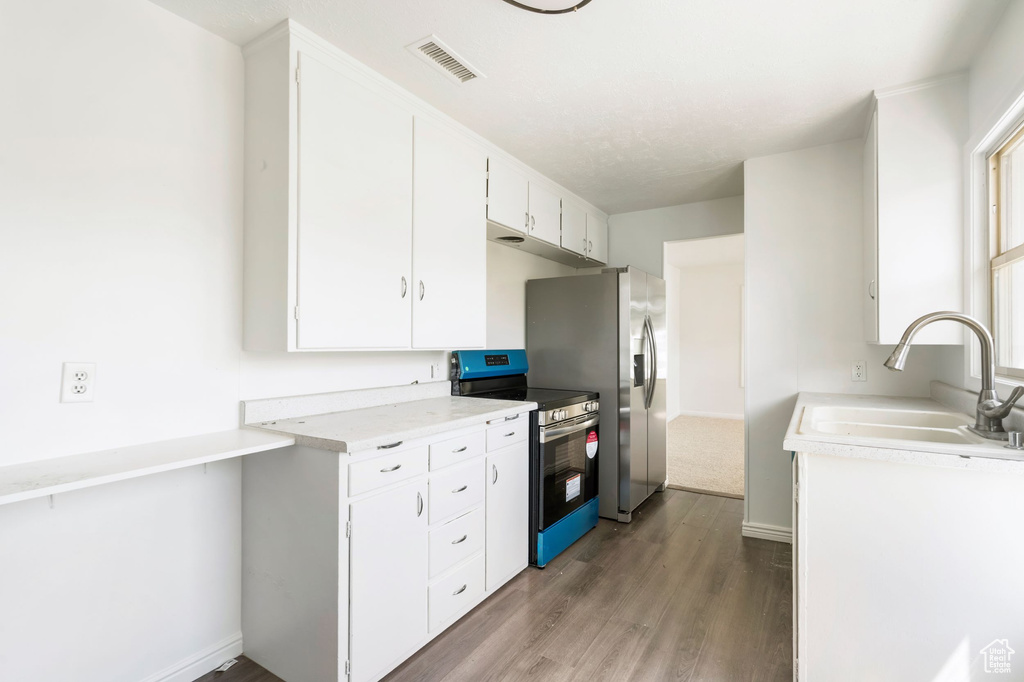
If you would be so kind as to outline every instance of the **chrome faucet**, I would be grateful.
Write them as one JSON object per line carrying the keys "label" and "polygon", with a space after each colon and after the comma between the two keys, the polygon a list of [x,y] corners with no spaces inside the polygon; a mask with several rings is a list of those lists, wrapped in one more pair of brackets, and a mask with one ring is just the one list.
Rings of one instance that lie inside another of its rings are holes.
{"label": "chrome faucet", "polygon": [[968,428],[973,432],[985,438],[995,440],[1007,440],[1008,436],[1001,422],[1010,412],[1016,402],[1024,393],[1024,386],[1017,386],[1006,401],[1001,402],[994,387],[995,373],[994,343],[992,335],[984,325],[972,317],[956,312],[941,311],[925,315],[912,322],[904,333],[900,341],[883,365],[893,371],[903,371],[912,338],[921,328],[933,322],[946,320],[960,322],[973,331],[980,341],[982,366],[981,385],[977,406],[976,424]]}

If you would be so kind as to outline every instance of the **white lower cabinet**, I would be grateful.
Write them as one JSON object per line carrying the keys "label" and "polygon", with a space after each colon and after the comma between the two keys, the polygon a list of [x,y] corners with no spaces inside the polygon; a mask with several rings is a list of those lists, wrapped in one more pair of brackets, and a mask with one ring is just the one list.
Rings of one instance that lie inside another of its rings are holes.
{"label": "white lower cabinet", "polygon": [[430,585],[429,592],[429,614],[430,630],[433,634],[454,616],[467,610],[476,603],[485,592],[484,577],[485,562],[483,554],[479,554],[474,558]]}
{"label": "white lower cabinet", "polygon": [[243,460],[243,632],[247,655],[287,682],[371,682],[379,680],[528,565],[528,440],[523,429],[529,423],[528,412],[494,422],[453,430],[379,450],[341,454],[300,446],[248,456]]}
{"label": "white lower cabinet", "polygon": [[528,492],[529,452],[528,442],[524,441],[487,454],[486,522],[486,585],[488,590],[492,590],[504,583],[511,575],[518,572],[528,562],[529,536],[529,496]]}
{"label": "white lower cabinet", "polygon": [[426,505],[427,487],[422,479],[350,504],[350,518],[353,531],[350,540],[350,573],[349,600],[352,654],[350,658],[352,680],[372,680],[389,669],[389,664],[416,646],[427,634],[427,575],[428,545]]}

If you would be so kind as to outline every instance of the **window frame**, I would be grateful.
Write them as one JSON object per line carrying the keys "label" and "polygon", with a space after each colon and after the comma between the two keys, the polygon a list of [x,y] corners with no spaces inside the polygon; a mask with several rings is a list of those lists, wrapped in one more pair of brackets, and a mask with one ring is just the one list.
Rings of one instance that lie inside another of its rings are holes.
{"label": "window frame", "polygon": [[[997,363],[996,370],[997,375],[1020,380],[1024,378],[1024,367],[1018,368],[1004,365],[998,362],[1002,354],[998,350],[1008,342],[999,332],[999,319],[1000,313],[996,295],[996,275],[999,270],[1013,264],[1024,262],[1024,242],[1008,249],[1005,225],[1005,216],[1004,199],[1007,195],[1006,186],[1009,174],[1004,172],[1002,161],[1003,156],[1012,152],[1024,145],[1024,120],[1011,127],[1011,132],[1002,139],[986,157],[989,213],[988,228],[989,253],[988,264],[988,281],[989,319],[996,345],[995,354]],[[1014,172],[1010,166],[1010,173]]]}

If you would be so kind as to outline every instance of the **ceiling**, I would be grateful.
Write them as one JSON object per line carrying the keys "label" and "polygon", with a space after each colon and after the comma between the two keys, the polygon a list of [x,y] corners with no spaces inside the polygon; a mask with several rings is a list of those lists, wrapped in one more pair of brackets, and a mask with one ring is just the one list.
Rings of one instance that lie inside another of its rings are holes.
{"label": "ceiling", "polygon": [[[152,0],[160,6],[241,45],[288,16],[448,114],[529,165],[610,214],[743,194],[742,160],[852,138],[862,135],[871,91],[966,68],[1006,7],[1005,0],[595,0],[576,13],[548,16],[526,12],[499,0]],[[404,46],[433,33],[488,77],[457,85],[408,52]]]}
{"label": "ceiling", "polygon": [[744,261],[744,235],[739,234],[727,236],[671,242],[665,243],[664,252],[665,262],[669,265],[682,269],[718,265],[731,264],[742,265]]}

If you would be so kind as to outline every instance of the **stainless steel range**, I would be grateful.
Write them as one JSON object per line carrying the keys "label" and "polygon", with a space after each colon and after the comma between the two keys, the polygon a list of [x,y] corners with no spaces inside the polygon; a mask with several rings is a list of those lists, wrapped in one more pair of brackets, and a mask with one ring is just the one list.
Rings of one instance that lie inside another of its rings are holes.
{"label": "stainless steel range", "polygon": [[521,350],[456,351],[452,353],[450,374],[453,395],[536,402],[539,408],[530,414],[530,561],[534,565],[542,567],[597,524],[599,500],[598,501],[599,394],[591,391],[536,388],[528,387],[526,351]]}

